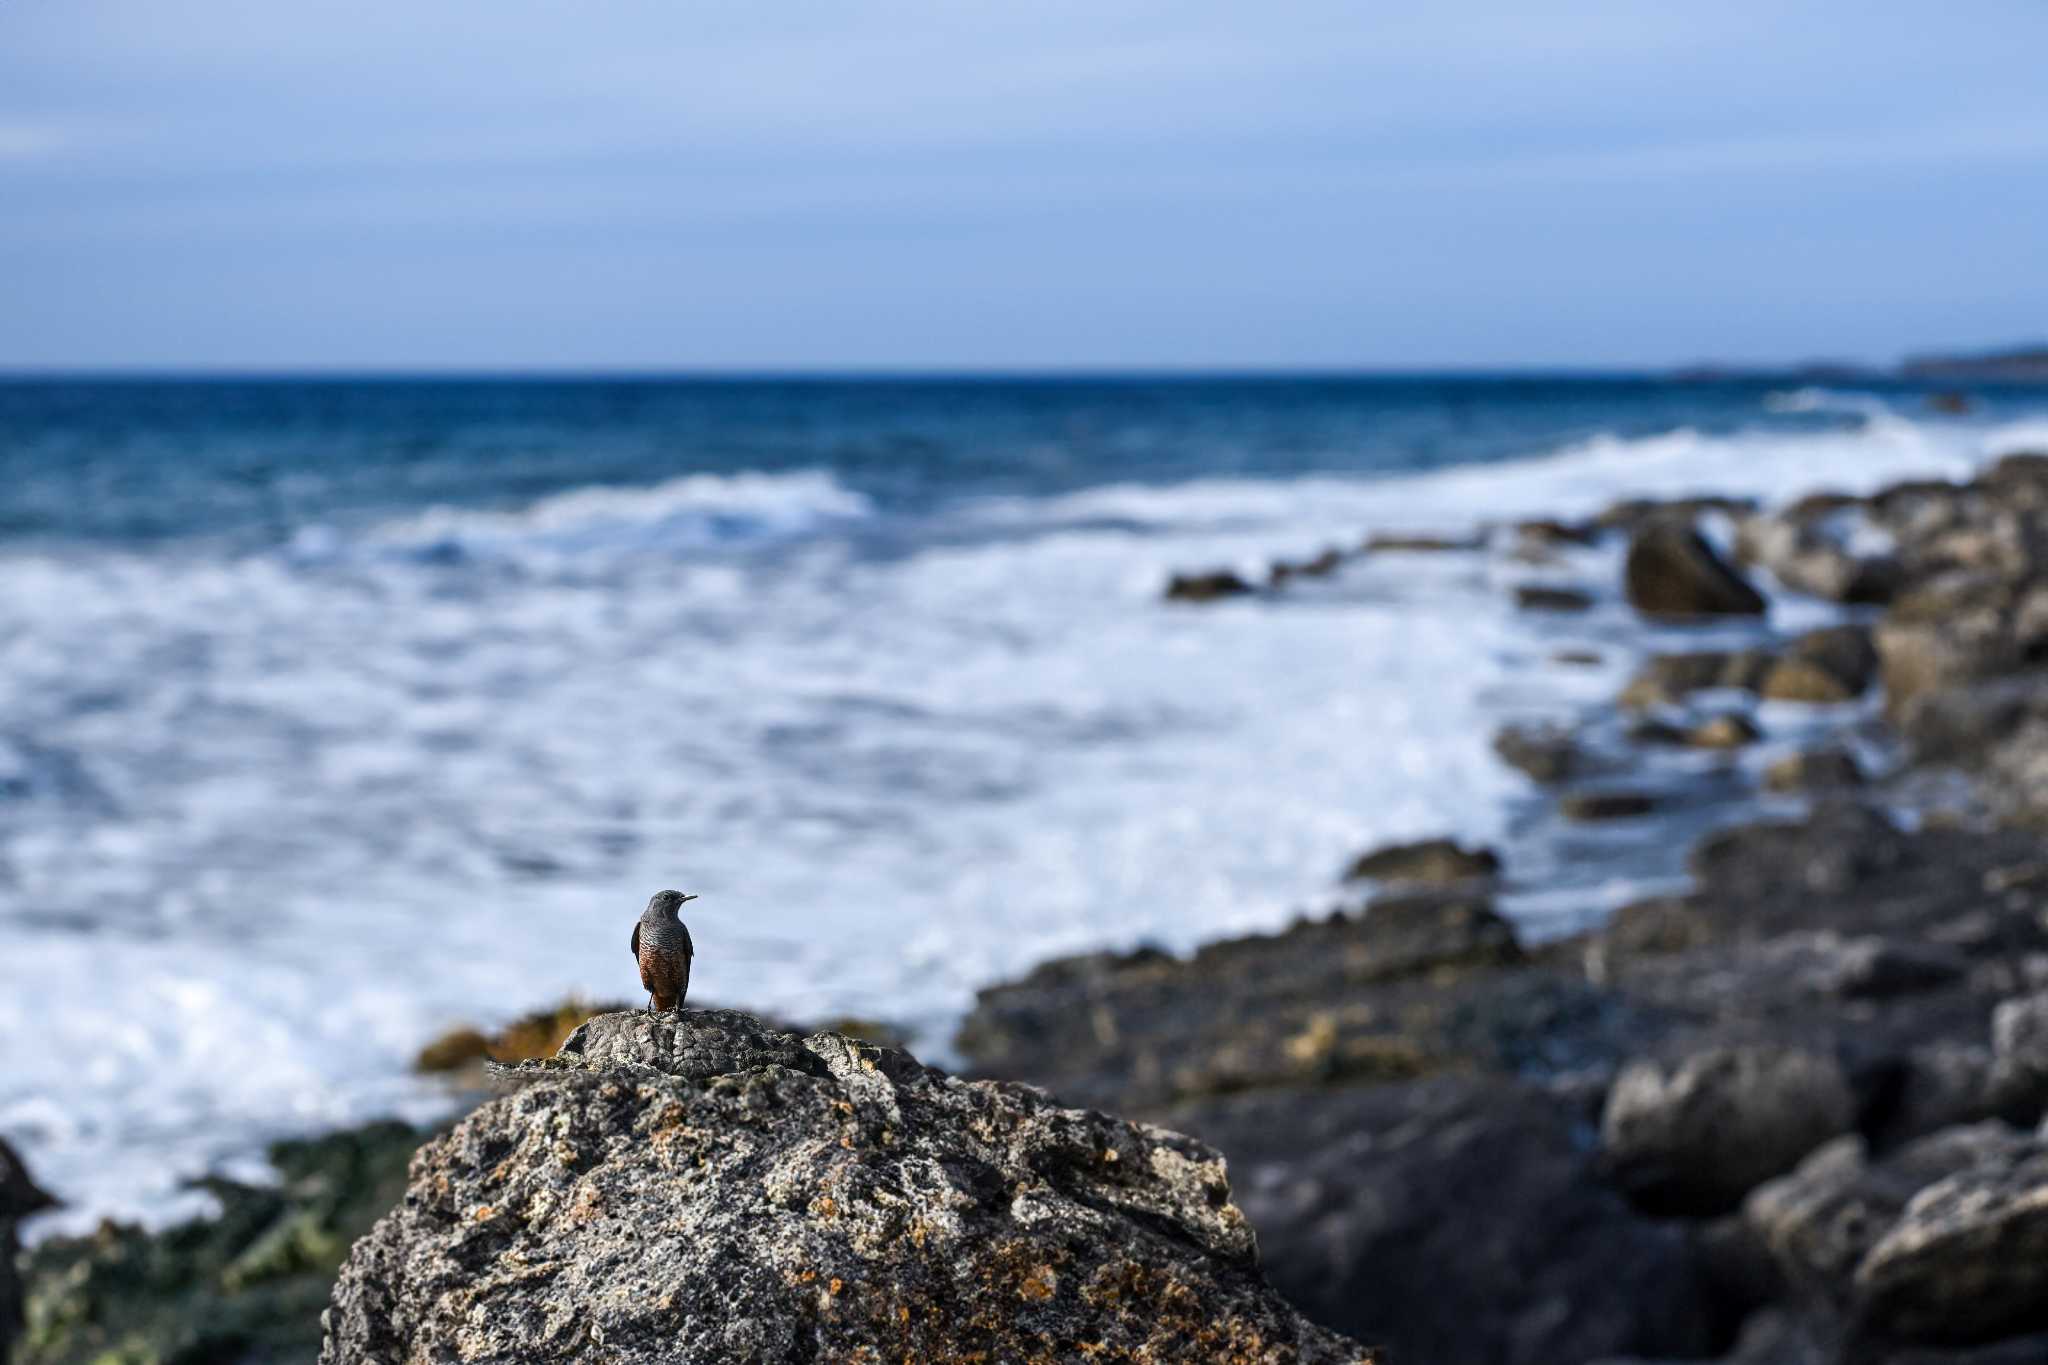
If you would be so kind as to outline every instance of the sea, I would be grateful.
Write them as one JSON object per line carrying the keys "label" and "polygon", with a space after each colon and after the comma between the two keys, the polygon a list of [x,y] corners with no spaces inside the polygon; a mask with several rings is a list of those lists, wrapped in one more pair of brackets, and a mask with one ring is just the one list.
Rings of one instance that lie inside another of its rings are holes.
{"label": "sea", "polygon": [[[266,1142],[388,1114],[430,1121],[453,1101],[410,1066],[421,1044],[454,1024],[492,1025],[563,998],[640,1001],[627,939],[639,907],[665,886],[693,892],[694,998],[806,1021],[851,1014],[894,1023],[937,1061],[977,990],[1060,954],[1152,943],[1178,950],[1344,905],[1343,864],[1378,843],[1444,834],[1497,846],[1508,862],[1502,905],[1533,936],[1567,932],[1676,877],[1695,828],[1755,812],[1754,767],[1797,739],[1812,713],[1765,714],[1767,743],[1739,757],[1670,756],[1646,776],[1674,796],[1668,818],[1575,829],[1489,746],[1504,720],[1591,722],[1647,649],[1735,641],[1837,619],[1829,605],[1780,596],[1767,624],[1647,631],[1619,600],[1616,546],[1531,563],[1506,549],[1364,555],[1333,576],[1208,606],[1161,601],[1171,572],[1229,567],[1262,581],[1269,563],[1395,531],[1462,537],[1533,515],[1582,517],[1621,497],[1716,492],[1772,499],[1968,471],[2006,450],[2048,447],[2048,390],[1981,391],[1957,414],[1916,386],[1616,375],[1131,376],[21,379],[0,380],[0,1130],[69,1206],[49,1227],[184,1217],[208,1203],[188,1182],[211,1171],[260,1180]],[[1512,588],[1533,580],[1588,587],[1595,608],[1569,616],[1518,611]]]}

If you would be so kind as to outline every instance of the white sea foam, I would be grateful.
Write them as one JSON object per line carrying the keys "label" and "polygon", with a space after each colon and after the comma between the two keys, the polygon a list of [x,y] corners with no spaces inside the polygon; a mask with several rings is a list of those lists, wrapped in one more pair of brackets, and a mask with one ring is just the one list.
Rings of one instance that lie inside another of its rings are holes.
{"label": "white sea foam", "polygon": [[[496,1021],[566,993],[632,998],[624,927],[652,889],[692,889],[700,996],[804,1017],[845,1010],[906,1021],[936,1045],[977,988],[1055,953],[1151,938],[1179,948],[1327,904],[1343,858],[1381,840],[1445,833],[1514,843],[1525,789],[1487,750],[1503,712],[1589,702],[1613,691],[1635,634],[1614,603],[1566,623],[1520,618],[1507,603],[1504,562],[1474,555],[1377,557],[1281,600],[1177,611],[1156,601],[1166,571],[1298,553],[1382,527],[1453,530],[1515,513],[1585,513],[1618,495],[1868,488],[1904,475],[1953,475],[2033,434],[1898,420],[1851,432],[1597,439],[1541,459],[1395,479],[1213,480],[965,506],[900,554],[866,556],[833,530],[874,510],[823,475],[681,480],[646,490],[591,489],[506,513],[447,511],[281,554],[236,558],[20,555],[5,562],[0,754],[0,863],[13,909],[0,919],[0,1120],[83,1221],[106,1211],[163,1217],[190,1205],[175,1180],[253,1151],[266,1136],[435,1103],[405,1072],[412,1049],[445,1024]],[[412,552],[449,542],[476,558],[579,565],[575,574],[454,574]],[[1589,671],[1523,669],[1559,644],[1588,642],[1610,657]],[[1615,879],[1588,886],[1581,908],[1611,903],[1630,888]],[[724,554],[734,538],[782,541],[772,556]],[[1611,582],[1612,558],[1592,555],[1578,569]]]}

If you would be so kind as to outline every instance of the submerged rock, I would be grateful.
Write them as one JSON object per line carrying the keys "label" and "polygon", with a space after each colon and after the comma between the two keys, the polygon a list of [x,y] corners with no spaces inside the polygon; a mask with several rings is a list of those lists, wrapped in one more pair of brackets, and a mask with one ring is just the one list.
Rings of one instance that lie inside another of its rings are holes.
{"label": "submerged rock", "polygon": [[1780,792],[1833,788],[1851,788],[1863,785],[1864,775],[1854,756],[1836,745],[1791,754],[1772,762],[1764,771],[1763,782],[1767,789]]}
{"label": "submerged rock", "polygon": [[555,1059],[505,1071],[519,1086],[420,1151],[405,1198],[349,1255],[329,1306],[325,1365],[402,1359],[667,1361],[674,1360],[1237,1360],[1251,1362],[1371,1361],[1370,1351],[1306,1320],[1261,1278],[1251,1228],[1230,1199],[1221,1158],[1193,1138],[1055,1104],[1027,1087],[951,1079],[900,1053],[825,1033],[798,1040],[736,1013],[687,1011],[677,1016],[619,1013],[590,1020]]}
{"label": "submerged rock", "polygon": [[1579,612],[1588,610],[1595,604],[1593,595],[1581,589],[1542,584],[1523,584],[1515,589],[1517,605],[1527,611]]}
{"label": "submerged rock", "polygon": [[1205,602],[1254,593],[1253,586],[1232,570],[1218,570],[1203,573],[1173,574],[1163,594],[1168,601]]}
{"label": "submerged rock", "polygon": [[1740,572],[1726,562],[1693,527],[1677,521],[1655,520],[1637,530],[1630,544],[1624,570],[1624,584],[1629,603],[1646,614],[1681,618],[1717,615],[1762,615],[1766,606],[1764,599]]}
{"label": "submerged rock", "polygon": [[1538,783],[1547,784],[1563,781],[1578,772],[1583,765],[1584,757],[1570,732],[1562,727],[1511,723],[1498,730],[1493,742],[1494,751],[1504,762],[1522,772]]}

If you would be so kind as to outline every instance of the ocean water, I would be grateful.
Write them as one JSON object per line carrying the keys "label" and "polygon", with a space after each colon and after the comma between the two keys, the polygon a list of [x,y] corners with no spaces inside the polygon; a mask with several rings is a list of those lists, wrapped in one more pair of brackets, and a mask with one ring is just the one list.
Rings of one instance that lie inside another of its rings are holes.
{"label": "ocean water", "polygon": [[[1671,820],[1573,832],[1488,747],[1502,718],[1580,715],[1613,693],[1645,645],[1752,636],[1831,619],[1824,604],[1782,601],[1769,625],[1647,636],[1616,599],[1612,548],[1532,567],[1502,553],[1378,555],[1280,596],[1189,609],[1158,600],[1168,572],[1304,555],[1381,529],[1456,532],[1521,514],[1585,514],[1622,495],[1723,491],[1773,497],[1966,471],[2001,451],[2048,442],[2048,395],[1992,394],[1965,416],[1934,415],[1919,391],[1611,378],[0,382],[0,1124],[81,1223],[106,1213],[163,1220],[204,1204],[181,1183],[208,1168],[249,1172],[265,1140],[389,1112],[427,1118],[448,1101],[407,1069],[418,1045],[454,1022],[493,1023],[568,994],[638,1000],[627,932],[653,889],[694,891],[695,997],[809,1019],[846,1011],[900,1022],[937,1056],[974,990],[1060,952],[1152,941],[1179,948],[1329,908],[1345,858],[1381,841],[1446,833],[1500,844],[1510,860],[1508,908],[1538,934],[1570,928],[1677,872],[1681,826],[1741,809],[1742,774],[1813,722],[1798,713],[1766,716],[1773,744],[1734,760],[1671,756],[1651,778],[1687,795]],[[1531,577],[1594,586],[1602,602],[1582,617],[1518,614],[1510,588]],[[1601,654],[1590,668],[1552,662],[1568,646]]]}

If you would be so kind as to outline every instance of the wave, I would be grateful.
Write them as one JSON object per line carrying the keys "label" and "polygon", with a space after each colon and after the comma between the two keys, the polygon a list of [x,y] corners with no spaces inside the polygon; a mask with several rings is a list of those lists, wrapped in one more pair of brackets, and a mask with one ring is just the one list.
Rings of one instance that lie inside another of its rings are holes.
{"label": "wave", "polygon": [[326,525],[302,528],[290,546],[295,559],[325,559],[355,550],[432,562],[581,558],[680,551],[789,541],[872,517],[875,508],[866,496],[843,485],[827,470],[806,470],[784,473],[693,474],[645,487],[591,486],[551,495],[517,510],[488,510],[441,506],[375,527],[351,544]]}

